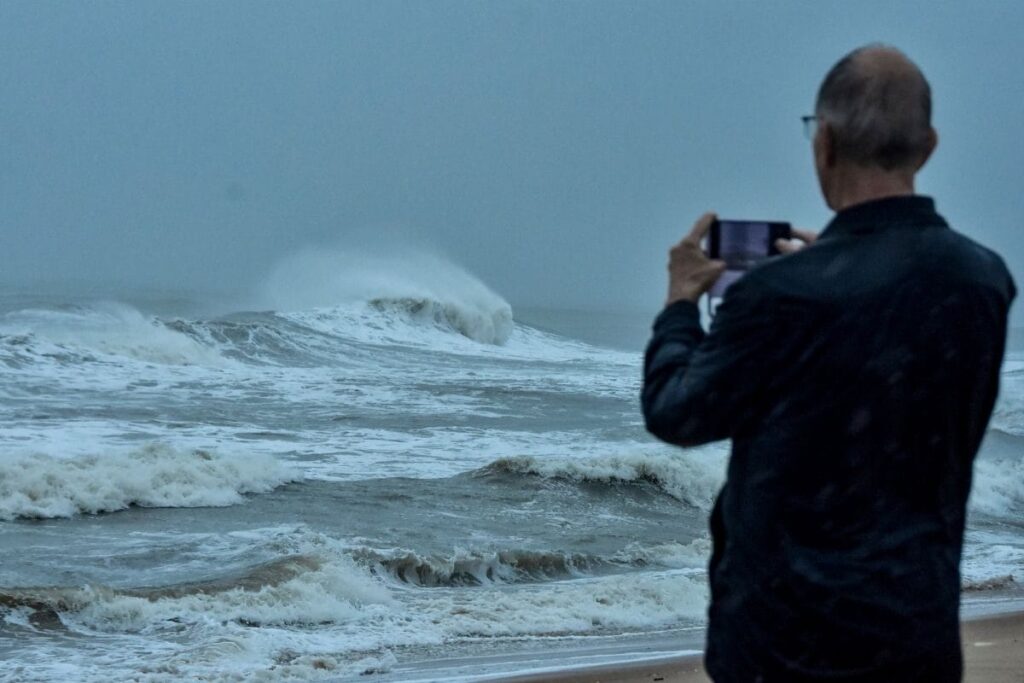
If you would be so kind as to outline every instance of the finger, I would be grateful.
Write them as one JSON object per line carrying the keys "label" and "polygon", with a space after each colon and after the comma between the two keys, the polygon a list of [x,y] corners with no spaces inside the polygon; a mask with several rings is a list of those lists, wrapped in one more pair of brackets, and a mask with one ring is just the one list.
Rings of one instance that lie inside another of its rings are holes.
{"label": "finger", "polygon": [[710,288],[723,274],[726,270],[727,266],[725,262],[720,260],[714,260],[709,262],[703,271],[701,279],[705,289]]}
{"label": "finger", "polygon": [[774,244],[777,250],[782,254],[790,254],[800,250],[805,246],[802,243],[792,240],[780,238],[775,241]]}
{"label": "finger", "polygon": [[683,242],[688,242],[699,245],[702,239],[706,236],[717,217],[714,212],[709,212],[702,215],[696,222],[688,235],[684,238]]}
{"label": "finger", "polygon": [[791,229],[791,233],[793,237],[802,241],[807,244],[810,244],[816,241],[819,234],[813,231],[799,229]]}

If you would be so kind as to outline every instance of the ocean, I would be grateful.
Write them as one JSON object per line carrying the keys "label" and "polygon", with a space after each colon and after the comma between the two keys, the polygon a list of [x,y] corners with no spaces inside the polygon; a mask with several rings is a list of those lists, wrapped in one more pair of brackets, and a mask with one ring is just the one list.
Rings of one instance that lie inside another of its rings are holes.
{"label": "ocean", "polygon": [[[642,355],[650,316],[604,312],[517,310],[467,272],[440,262],[415,266],[430,276],[392,273],[385,286],[352,264],[354,280],[312,296],[321,266],[306,264],[277,272],[260,304],[216,311],[202,296],[172,293],[104,299],[80,292],[0,291],[0,681],[151,681],[464,680],[560,665],[605,662],[701,648],[706,599],[707,515],[726,468],[727,443],[683,450],[660,444],[645,433],[638,405]],[[1024,590],[1024,353],[1017,343],[1005,362],[1001,395],[975,474],[963,567],[964,612],[1022,605]]]}

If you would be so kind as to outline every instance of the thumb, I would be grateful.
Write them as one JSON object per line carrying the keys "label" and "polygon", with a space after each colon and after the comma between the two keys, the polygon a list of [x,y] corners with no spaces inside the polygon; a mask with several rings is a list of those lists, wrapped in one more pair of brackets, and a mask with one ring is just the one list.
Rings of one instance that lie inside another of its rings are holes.
{"label": "thumb", "polygon": [[803,248],[804,245],[798,242],[782,238],[778,238],[774,243],[775,246],[781,254],[790,254],[798,251]]}

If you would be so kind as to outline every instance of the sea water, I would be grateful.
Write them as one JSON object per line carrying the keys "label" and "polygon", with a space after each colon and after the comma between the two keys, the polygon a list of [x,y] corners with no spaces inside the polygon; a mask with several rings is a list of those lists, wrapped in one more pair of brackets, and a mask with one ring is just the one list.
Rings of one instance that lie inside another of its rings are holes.
{"label": "sea water", "polygon": [[[203,302],[125,296],[120,303],[64,293],[6,291],[0,303],[0,681],[449,680],[560,663],[605,661],[699,646],[706,605],[707,515],[724,473],[727,443],[683,450],[660,444],[645,433],[638,405],[642,346],[649,320],[634,315],[532,311],[521,315],[470,274],[441,261],[394,264],[309,254],[278,269],[260,306],[200,315]],[[999,402],[976,470],[963,568],[965,606],[1020,599],[1024,565],[1024,355],[1011,351],[1005,365]]]}

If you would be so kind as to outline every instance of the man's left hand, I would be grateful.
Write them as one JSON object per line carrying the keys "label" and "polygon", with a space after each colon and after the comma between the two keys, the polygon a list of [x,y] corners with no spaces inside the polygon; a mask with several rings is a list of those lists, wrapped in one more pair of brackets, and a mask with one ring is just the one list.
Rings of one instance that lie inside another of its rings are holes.
{"label": "man's left hand", "polygon": [[669,272],[669,285],[666,306],[682,299],[696,303],[699,299],[714,283],[726,269],[725,261],[710,259],[703,251],[701,241],[707,234],[716,217],[715,213],[705,213],[694,225],[690,233],[671,249],[668,268]]}

